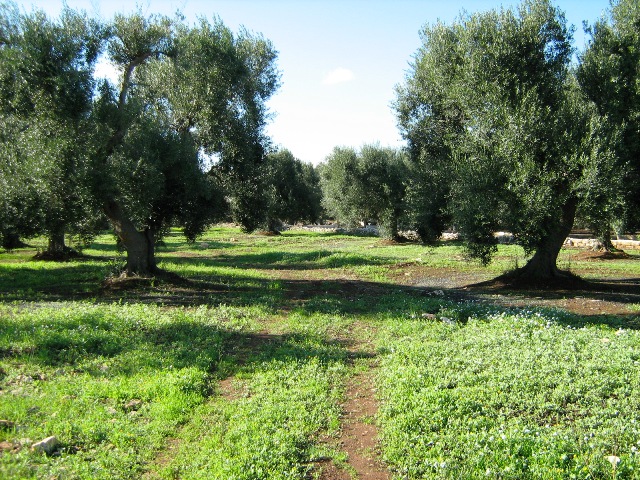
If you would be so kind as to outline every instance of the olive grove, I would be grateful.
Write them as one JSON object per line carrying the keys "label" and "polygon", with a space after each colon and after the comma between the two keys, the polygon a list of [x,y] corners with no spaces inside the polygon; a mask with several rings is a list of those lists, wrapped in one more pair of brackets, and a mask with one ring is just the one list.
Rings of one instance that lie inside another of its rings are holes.
{"label": "olive grove", "polygon": [[[0,102],[3,144],[0,154],[3,212],[0,228],[4,235],[30,235],[46,232],[55,242],[64,232],[102,213],[108,218],[127,253],[126,274],[150,274],[157,270],[153,246],[169,226],[182,225],[186,236],[191,240],[227,209],[226,199],[239,199],[240,204],[255,193],[255,166],[263,162],[269,142],[263,130],[268,117],[265,102],[279,86],[279,74],[275,65],[276,53],[269,40],[246,31],[233,33],[218,19],[188,25],[181,17],[145,16],[139,13],[116,16],[105,24],[67,8],[58,20],[48,19],[44,13],[21,14],[15,5],[3,4],[0,16],[0,81],[3,87]],[[101,53],[119,72],[118,83],[95,79],[94,65]],[[208,175],[206,161],[216,158],[216,170],[224,175]],[[251,208],[244,209],[247,224],[255,214]]]}

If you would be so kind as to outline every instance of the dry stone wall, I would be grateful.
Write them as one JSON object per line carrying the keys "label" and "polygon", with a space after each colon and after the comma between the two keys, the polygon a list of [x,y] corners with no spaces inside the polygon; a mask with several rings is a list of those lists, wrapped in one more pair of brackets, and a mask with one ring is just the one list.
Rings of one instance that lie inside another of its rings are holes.
{"label": "dry stone wall", "polygon": [[[308,225],[301,227],[306,230],[320,232],[348,233],[374,236],[379,234],[377,227],[374,225],[367,225],[366,227],[353,229],[344,228],[335,224],[327,225]],[[599,240],[588,234],[572,234],[565,239],[564,246],[566,247],[582,249],[597,249],[601,247]],[[621,235],[611,241],[614,247],[623,250],[631,250],[640,249],[640,235]],[[497,232],[494,234],[499,244],[508,244],[513,243],[514,239],[513,235],[509,232]],[[456,232],[444,232],[441,237],[442,240],[458,240],[460,235]],[[410,231],[399,232],[406,238],[418,240],[417,233]],[[291,228],[300,228],[298,227],[288,227]]]}

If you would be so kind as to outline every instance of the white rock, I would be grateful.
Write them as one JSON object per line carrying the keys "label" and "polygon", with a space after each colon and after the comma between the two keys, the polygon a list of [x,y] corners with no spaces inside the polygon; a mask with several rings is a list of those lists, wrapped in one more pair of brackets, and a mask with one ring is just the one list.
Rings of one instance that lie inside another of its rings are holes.
{"label": "white rock", "polygon": [[56,448],[59,444],[58,440],[55,436],[51,436],[34,444],[33,443],[32,448],[35,451],[42,452],[47,454],[51,454]]}
{"label": "white rock", "polygon": [[455,325],[456,322],[452,319],[447,317],[441,317],[441,321],[446,324],[449,325]]}

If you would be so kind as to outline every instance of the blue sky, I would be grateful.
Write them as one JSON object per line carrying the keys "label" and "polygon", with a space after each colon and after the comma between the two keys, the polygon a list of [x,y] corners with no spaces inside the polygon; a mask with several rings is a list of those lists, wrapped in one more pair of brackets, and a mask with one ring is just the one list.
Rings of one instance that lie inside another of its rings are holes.
{"label": "blue sky", "polygon": [[[243,26],[268,38],[279,52],[278,66],[282,74],[282,86],[269,103],[273,118],[267,129],[275,144],[287,148],[299,159],[316,164],[325,159],[335,146],[359,147],[366,143],[377,142],[384,146],[403,146],[390,105],[394,99],[394,86],[402,82],[414,54],[420,46],[419,32],[423,26],[441,20],[446,23],[453,21],[462,10],[473,12],[518,4],[512,1],[460,0],[226,0],[155,0],[137,2],[143,13],[158,13],[172,15],[179,9],[191,22],[199,16],[211,17],[217,15],[234,31]],[[557,5],[565,12],[568,22],[576,27],[576,48],[584,47],[582,20],[592,23],[608,8],[609,0],[558,0]],[[86,10],[89,15],[99,15],[109,19],[116,12],[130,13],[134,7],[132,1],[66,0],[69,7]],[[56,16],[62,7],[62,0],[25,0],[18,3],[28,12],[34,6]]]}

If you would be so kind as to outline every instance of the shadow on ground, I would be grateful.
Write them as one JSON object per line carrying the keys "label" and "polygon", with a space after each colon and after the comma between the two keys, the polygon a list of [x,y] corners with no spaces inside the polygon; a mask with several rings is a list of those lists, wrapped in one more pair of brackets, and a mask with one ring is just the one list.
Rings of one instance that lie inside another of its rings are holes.
{"label": "shadow on ground", "polygon": [[[425,288],[423,279],[412,278],[411,285],[348,279],[305,279],[257,278],[238,269],[232,276],[221,274],[210,276],[203,274],[182,277],[171,273],[154,278],[103,281],[111,263],[94,259],[90,261],[84,259],[52,265],[43,270],[32,267],[4,268],[0,265],[0,300],[7,302],[54,302],[72,300],[90,300],[97,303],[121,302],[159,304],[167,306],[230,305],[243,306],[258,305],[271,309],[289,312],[298,310],[307,313],[351,314],[372,315],[383,314],[400,315],[404,312],[437,310],[441,304],[469,301],[500,307],[526,306],[530,299],[534,305],[567,309],[576,313],[576,323],[582,323],[581,316],[589,316],[588,322],[601,321],[610,325],[612,312],[621,321],[637,320],[639,313],[624,306],[640,303],[640,278],[590,280],[558,285],[553,288],[518,289],[495,281],[468,284],[447,288],[432,281]],[[285,253],[266,256],[246,256],[247,268],[277,269]],[[310,258],[317,258],[318,251],[305,254],[287,254],[288,269],[305,269]],[[598,308],[593,311],[572,308],[591,300],[618,304],[617,309]],[[179,265],[202,265],[202,259],[180,258]],[[344,257],[345,265],[360,265],[363,259],[356,257]],[[227,260],[207,258],[207,265],[226,266]]]}

